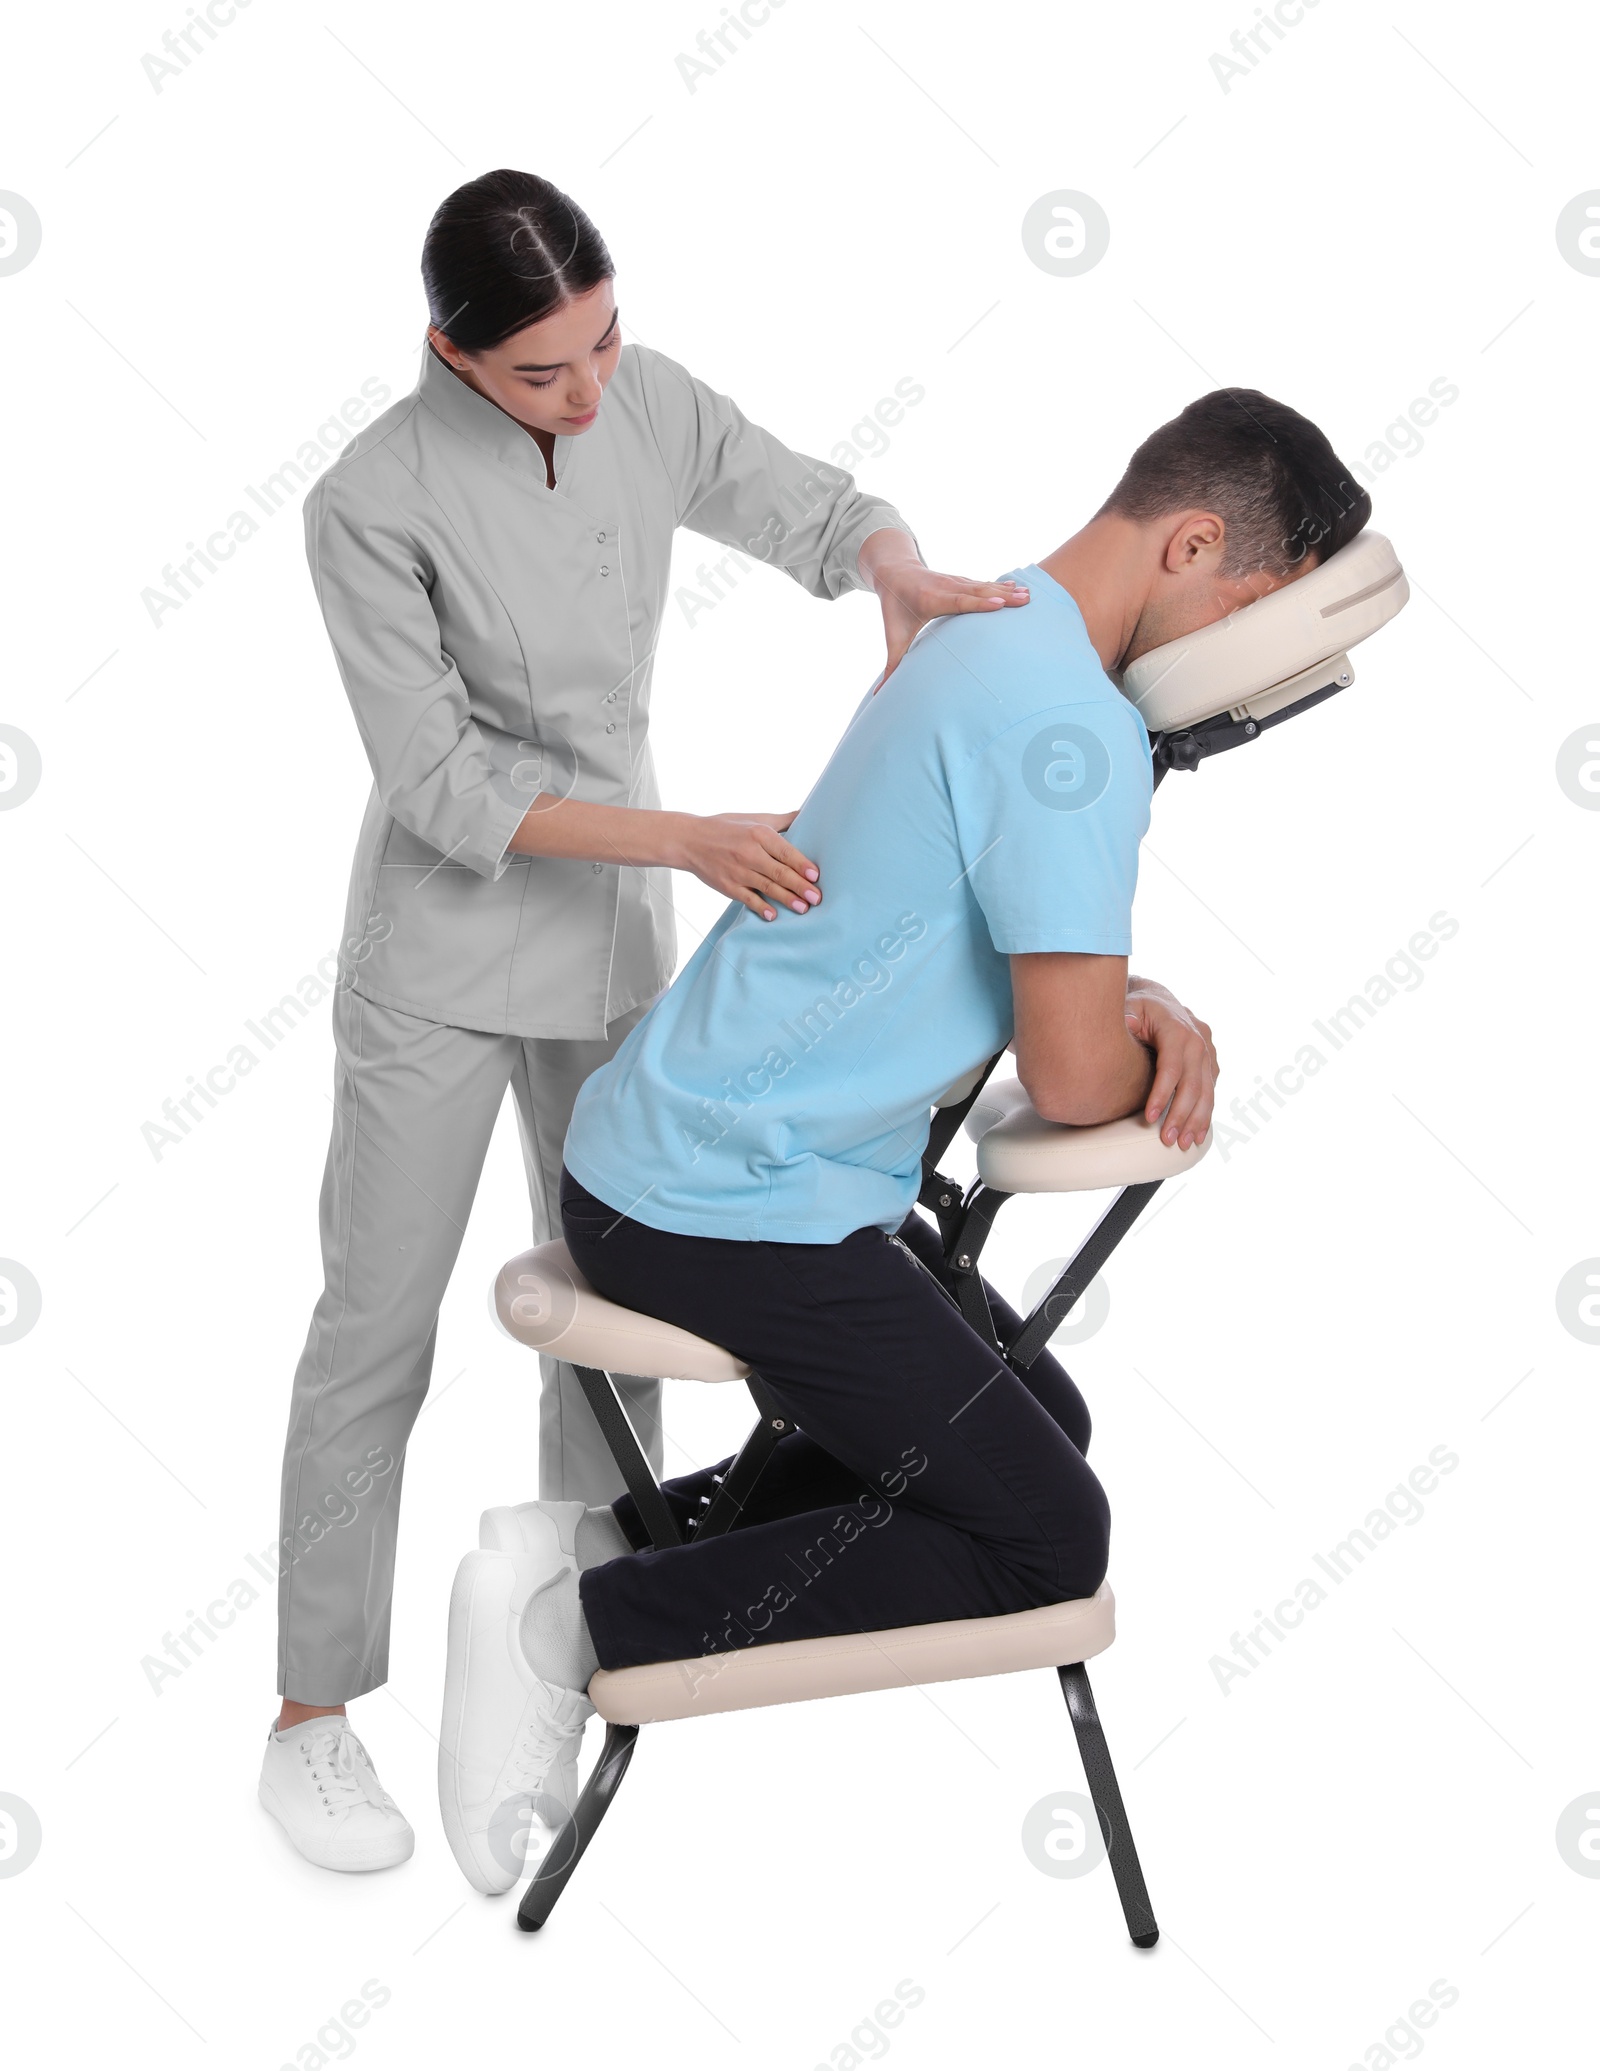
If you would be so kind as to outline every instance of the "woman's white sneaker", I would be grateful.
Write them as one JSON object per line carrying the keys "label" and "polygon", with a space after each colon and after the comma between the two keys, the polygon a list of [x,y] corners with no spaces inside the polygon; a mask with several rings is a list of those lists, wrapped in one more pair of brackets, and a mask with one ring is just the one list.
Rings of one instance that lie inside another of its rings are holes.
{"label": "woman's white sneaker", "polygon": [[367,1752],[343,1714],[319,1715],[285,1731],[269,1730],[259,1788],[260,1801],[278,1820],[301,1855],[318,1866],[339,1871],[368,1871],[391,1867],[410,1858],[414,1849],[414,1831],[377,1777]]}

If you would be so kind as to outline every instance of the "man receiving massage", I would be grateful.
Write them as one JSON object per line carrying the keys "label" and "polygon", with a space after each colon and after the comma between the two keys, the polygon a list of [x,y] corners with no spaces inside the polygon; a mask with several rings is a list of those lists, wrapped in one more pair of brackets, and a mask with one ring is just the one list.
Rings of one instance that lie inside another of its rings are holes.
{"label": "man receiving massage", "polygon": [[[1077,1388],[1047,1352],[1019,1375],[997,1358],[947,1298],[937,1236],[914,1209],[931,1107],[948,1084],[1010,1043],[1031,1103],[1045,1120],[1084,1126],[1139,1112],[1169,1146],[1199,1143],[1209,1128],[1218,1063],[1208,1028],[1159,984],[1128,976],[1131,910],[1151,788],[1150,739],[1112,671],[1291,582],[1360,533],[1371,506],[1314,424],[1257,391],[1231,388],[1202,397],[1141,444],[1108,501],[1079,533],[1010,577],[1030,588],[1030,609],[934,621],[856,714],[789,832],[820,868],[825,899],[803,917],[730,906],[674,984],[580,1094],[565,1147],[564,1234],[578,1271],[605,1297],[727,1347],[755,1368],[795,1429],[779,1442],[735,1530],[654,1551],[631,1504],[532,1503],[485,1513],[481,1548],[463,1561],[452,1600],[440,1780],[445,1827],[463,1871],[480,1891],[507,1890],[519,1869],[503,1838],[520,1807],[554,1820],[575,1802],[577,1756],[593,1671],[811,1637],[1009,1613],[1093,1594],[1108,1568],[1108,1502],[1085,1459],[1091,1420]],[[726,1462],[665,1485],[681,1523],[711,1495]],[[1002,1338],[1018,1319],[990,1290]]]}

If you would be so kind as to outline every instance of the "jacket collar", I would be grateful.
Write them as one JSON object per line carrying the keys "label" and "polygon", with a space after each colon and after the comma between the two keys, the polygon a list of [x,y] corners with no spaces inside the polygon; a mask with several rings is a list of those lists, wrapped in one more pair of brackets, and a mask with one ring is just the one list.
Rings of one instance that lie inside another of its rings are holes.
{"label": "jacket collar", "polygon": [[[532,478],[539,489],[547,491],[544,457],[531,435],[510,416],[462,381],[427,343],[416,393],[430,412],[483,453]],[[553,450],[558,484],[562,480],[570,438],[558,434]]]}

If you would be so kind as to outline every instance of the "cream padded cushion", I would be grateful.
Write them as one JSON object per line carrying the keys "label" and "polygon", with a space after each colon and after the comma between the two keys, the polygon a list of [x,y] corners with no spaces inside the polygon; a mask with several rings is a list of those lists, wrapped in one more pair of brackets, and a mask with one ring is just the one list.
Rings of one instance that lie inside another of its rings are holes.
{"label": "cream padded cushion", "polygon": [[1006,1078],[990,1078],[965,1118],[965,1133],[975,1142],[998,1124],[1020,1110],[1031,1109],[1028,1097],[1019,1080],[1013,1076]]}
{"label": "cream padded cushion", "polygon": [[942,1109],[957,1105],[968,1096],[987,1068],[989,1060],[985,1059],[952,1083],[937,1099],[935,1107]]}
{"label": "cream padded cushion", "polygon": [[1211,1137],[1185,1151],[1162,1144],[1158,1128],[1133,1115],[1086,1128],[1049,1123],[1038,1117],[1018,1079],[989,1082],[966,1117],[966,1132],[978,1141],[978,1176],[987,1185],[1008,1193],[1039,1193],[1102,1189],[1170,1178],[1198,1162],[1210,1148]]}
{"label": "cream padded cushion", "polygon": [[1103,1583],[1094,1596],[1021,1612],[864,1633],[744,1646],[736,1651],[595,1673],[587,1693],[601,1716],[613,1723],[637,1724],[1082,1662],[1106,1650],[1115,1637],[1115,1604],[1109,1586]]}
{"label": "cream padded cushion", "polygon": [[[1395,616],[1409,598],[1408,583],[1391,543],[1382,535],[1365,530],[1323,565],[1225,618],[1141,656],[1121,674],[1121,688],[1139,710],[1149,733],[1170,732],[1234,710],[1260,717],[1286,700],[1267,699],[1278,687],[1323,669],[1327,681],[1351,677],[1346,651]],[[1298,685],[1301,696],[1323,686],[1307,679]]]}
{"label": "cream padded cushion", "polygon": [[595,1292],[578,1272],[563,1241],[557,1240],[521,1253],[502,1268],[494,1284],[494,1308],[499,1321],[511,1336],[542,1353],[611,1373],[712,1382],[743,1380],[750,1368],[726,1350],[677,1327],[620,1306]]}

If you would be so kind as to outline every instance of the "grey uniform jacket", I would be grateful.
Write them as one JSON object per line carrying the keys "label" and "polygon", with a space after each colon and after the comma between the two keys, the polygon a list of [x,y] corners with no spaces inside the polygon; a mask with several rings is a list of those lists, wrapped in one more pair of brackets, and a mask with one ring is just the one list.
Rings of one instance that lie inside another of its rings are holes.
{"label": "grey uniform jacket", "polygon": [[676,951],[666,872],[507,854],[507,842],[537,792],[648,808],[660,803],[646,735],[651,668],[665,604],[673,529],[680,524],[780,568],[818,598],[861,587],[856,555],[869,533],[905,522],[841,470],[791,451],[668,357],[626,344],[592,427],[554,442],[554,491],[535,440],[427,350],[417,389],[365,428],[311,492],[304,507],[308,556],[325,623],[375,778],[349,885],[342,961],[355,990],[384,1005],[451,1026],[526,1037],[591,1038],[671,981]]}

